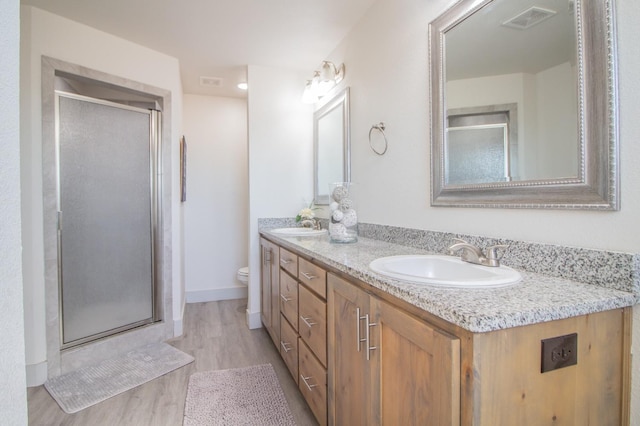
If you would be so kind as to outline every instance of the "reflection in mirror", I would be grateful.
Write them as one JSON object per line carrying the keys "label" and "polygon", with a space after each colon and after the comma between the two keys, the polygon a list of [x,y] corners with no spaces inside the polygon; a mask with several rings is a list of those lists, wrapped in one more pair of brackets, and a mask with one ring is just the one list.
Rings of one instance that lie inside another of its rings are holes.
{"label": "reflection in mirror", "polygon": [[346,88],[314,113],[314,203],[318,205],[329,205],[329,196],[328,192],[330,183],[350,181],[350,140],[349,117],[349,88]]}
{"label": "reflection in mirror", "polygon": [[[445,33],[446,56],[445,60],[447,109],[479,107],[494,108],[496,104],[515,101],[521,116],[517,117],[521,127],[518,140],[508,140],[492,130],[480,131],[471,123],[471,128],[466,131],[465,126],[456,126],[453,136],[450,121],[445,139],[464,137],[468,142],[485,140],[484,134],[501,139],[505,149],[501,149],[503,162],[519,170],[514,174],[509,166],[501,173],[488,162],[482,178],[469,183],[481,183],[578,177],[578,150],[577,71],[576,67],[577,49],[575,31],[574,6],[565,0],[494,0]],[[512,111],[502,111],[504,116],[499,124],[507,126]],[[509,159],[509,145],[518,148]],[[475,117],[481,118],[484,114],[476,113]],[[446,149],[445,158],[452,154]],[[497,162],[497,151],[492,159]]]}
{"label": "reflection in mirror", "polygon": [[570,0],[461,0],[430,24],[432,128],[432,205],[465,206],[584,208],[618,209],[617,164],[617,132],[615,70],[615,41],[611,2],[585,2]]}

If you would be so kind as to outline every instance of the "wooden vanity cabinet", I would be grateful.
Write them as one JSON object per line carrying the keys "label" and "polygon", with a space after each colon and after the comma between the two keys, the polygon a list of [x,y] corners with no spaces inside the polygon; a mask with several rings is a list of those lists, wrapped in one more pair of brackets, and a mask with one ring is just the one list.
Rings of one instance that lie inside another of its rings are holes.
{"label": "wooden vanity cabinet", "polygon": [[327,290],[326,271],[322,268],[301,257],[298,266],[298,305],[299,361],[299,388],[320,425],[327,425],[327,309],[326,296]]}
{"label": "wooden vanity cabinet", "polygon": [[[367,284],[338,272],[327,272],[328,268],[261,238],[262,254],[262,318],[300,390],[321,425],[434,425],[492,426],[499,425],[536,425],[543,424],[616,426],[629,424],[631,319],[632,308],[624,308],[482,333],[473,333]],[[541,341],[577,333],[577,364],[542,373]]]}
{"label": "wooden vanity cabinet", "polygon": [[[411,306],[399,307],[365,291],[362,287],[329,273],[328,279],[328,400],[330,425],[471,425],[476,426],[557,424],[570,425],[602,425],[613,426],[629,424],[630,308],[625,308],[483,333],[469,332]],[[577,364],[545,372],[541,371],[541,341],[577,333]]]}
{"label": "wooden vanity cabinet", "polygon": [[369,294],[337,276],[328,274],[329,334],[329,425],[452,425],[460,423],[460,340],[428,324]]}
{"label": "wooden vanity cabinet", "polygon": [[[327,425],[327,331],[326,270],[293,252],[277,245],[263,238],[261,241],[263,261],[262,282],[262,310],[263,323],[269,332],[291,374],[320,425]],[[278,327],[278,334],[273,332],[273,327]],[[275,313],[278,317],[277,322],[273,317]],[[275,291],[276,284],[280,289]]]}
{"label": "wooden vanity cabinet", "polygon": [[279,246],[261,237],[260,242],[261,264],[261,320],[271,338],[276,346],[280,346],[280,266],[280,261]]}

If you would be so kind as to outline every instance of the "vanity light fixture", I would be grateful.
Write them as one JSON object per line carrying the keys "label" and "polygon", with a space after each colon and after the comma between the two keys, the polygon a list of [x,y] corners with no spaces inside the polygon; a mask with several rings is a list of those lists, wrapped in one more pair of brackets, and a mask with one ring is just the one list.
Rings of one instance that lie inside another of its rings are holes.
{"label": "vanity light fixture", "polygon": [[245,82],[241,82],[237,84],[237,87],[242,90],[248,90],[248,84]]}
{"label": "vanity light fixture", "polygon": [[318,101],[319,98],[316,89],[315,91],[313,80],[307,80],[303,93],[302,98],[303,103],[312,104]]}
{"label": "vanity light fixture", "polygon": [[333,62],[327,61],[323,61],[320,70],[314,71],[314,76],[312,80],[307,80],[303,93],[302,99],[304,103],[315,103],[337,85],[344,77],[345,67],[342,63],[338,68]]}

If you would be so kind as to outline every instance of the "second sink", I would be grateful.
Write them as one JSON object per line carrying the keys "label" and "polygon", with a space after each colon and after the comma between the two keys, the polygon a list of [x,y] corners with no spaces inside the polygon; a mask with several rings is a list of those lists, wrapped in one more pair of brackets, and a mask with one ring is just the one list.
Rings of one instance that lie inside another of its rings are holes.
{"label": "second sink", "polygon": [[465,262],[456,257],[436,255],[399,255],[379,258],[371,262],[369,267],[375,272],[388,277],[408,282],[432,285],[442,287],[473,288],[489,288],[509,286],[515,284],[521,280],[520,273],[506,266],[494,267],[481,266]]}
{"label": "second sink", "polygon": [[279,228],[270,230],[272,233],[290,237],[297,236],[317,236],[326,234],[326,229],[317,229],[298,227],[293,227],[291,228]]}

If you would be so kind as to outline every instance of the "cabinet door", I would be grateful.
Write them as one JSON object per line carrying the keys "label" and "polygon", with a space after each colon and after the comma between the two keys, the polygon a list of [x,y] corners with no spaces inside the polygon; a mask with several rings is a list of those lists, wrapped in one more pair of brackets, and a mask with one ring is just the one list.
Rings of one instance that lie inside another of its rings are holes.
{"label": "cabinet door", "polygon": [[373,387],[374,392],[371,405],[377,410],[374,414],[374,423],[385,425],[460,425],[460,340],[447,334],[404,312],[393,306],[371,297],[371,309],[375,314],[375,325],[371,329],[371,346],[377,348],[371,351],[371,358],[375,365],[373,382],[379,384]]}
{"label": "cabinet door", "polygon": [[284,270],[280,270],[280,311],[293,327],[296,332],[298,331],[298,282],[287,274]]}
{"label": "cabinet door", "polygon": [[365,342],[360,340],[365,338],[364,322],[360,317],[369,311],[369,295],[356,287],[332,274],[328,274],[328,343],[329,351],[328,366],[329,376],[328,380],[329,404],[329,424],[354,426],[375,424],[371,419],[371,406],[370,401],[371,385],[371,363],[367,361],[366,355]]}
{"label": "cabinet door", "polygon": [[270,303],[271,327],[270,334],[275,345],[279,347],[280,341],[280,275],[279,260],[280,258],[278,245],[272,244],[272,257],[270,273],[271,275],[270,279],[271,283]]}
{"label": "cabinet door", "polygon": [[273,341],[275,345],[279,347],[280,343],[279,335],[280,331],[279,286],[279,251],[278,246],[266,240],[261,238],[260,242],[261,248],[261,320]]}
{"label": "cabinet door", "polygon": [[261,320],[268,332],[271,328],[272,323],[271,308],[271,288],[272,284],[271,274],[273,254],[272,244],[264,239],[260,238],[261,260]]}

